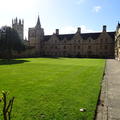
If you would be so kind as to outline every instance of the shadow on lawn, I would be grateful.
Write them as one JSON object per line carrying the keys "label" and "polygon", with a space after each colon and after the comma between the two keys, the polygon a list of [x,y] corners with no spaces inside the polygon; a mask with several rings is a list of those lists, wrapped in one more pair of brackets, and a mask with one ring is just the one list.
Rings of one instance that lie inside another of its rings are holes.
{"label": "shadow on lawn", "polygon": [[17,60],[13,59],[9,60],[3,59],[1,60],[0,61],[0,65],[7,65],[18,64],[26,62],[31,62],[27,60]]}

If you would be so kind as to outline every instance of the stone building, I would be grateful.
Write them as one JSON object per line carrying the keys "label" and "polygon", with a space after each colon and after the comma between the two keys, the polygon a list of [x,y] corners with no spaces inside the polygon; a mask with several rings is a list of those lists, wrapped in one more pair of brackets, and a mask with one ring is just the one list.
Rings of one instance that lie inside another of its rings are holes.
{"label": "stone building", "polygon": [[120,60],[120,24],[119,21],[116,29],[115,38],[115,58],[119,60]]}
{"label": "stone building", "polygon": [[35,53],[34,54],[38,56],[40,56],[41,48],[41,41],[45,40],[44,39],[44,30],[45,29],[41,28],[41,25],[40,20],[38,15],[38,18],[36,26],[32,28],[29,28],[28,34],[28,38],[30,46],[35,47]]}
{"label": "stone building", "polygon": [[44,35],[44,30],[41,26],[39,16],[35,27],[33,28],[29,28],[28,38],[30,45],[30,46],[34,47],[35,51],[34,50],[34,55],[40,56],[53,57],[84,57],[107,58],[114,58],[115,44],[115,32],[107,32],[107,28],[104,24],[102,31],[101,29],[101,32],[95,33],[81,33],[81,28],[78,28],[76,33],[74,34],[59,34],[59,29],[56,29],[56,32],[52,35]]}
{"label": "stone building", "polygon": [[16,19],[13,19],[12,22],[12,28],[14,28],[18,33],[21,39],[24,40],[24,21],[20,19],[18,21],[17,17]]}

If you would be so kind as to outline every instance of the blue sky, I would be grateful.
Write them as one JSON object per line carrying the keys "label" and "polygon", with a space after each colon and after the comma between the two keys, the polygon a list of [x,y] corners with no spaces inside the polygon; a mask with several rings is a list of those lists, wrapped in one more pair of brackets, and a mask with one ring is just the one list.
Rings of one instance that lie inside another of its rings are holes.
{"label": "blue sky", "polygon": [[114,31],[118,22],[120,19],[119,8],[120,4],[120,0],[0,0],[0,5],[1,3],[0,10],[0,26],[6,25],[11,26],[11,20],[16,17],[24,19],[25,25],[25,36],[27,36],[27,32],[29,27],[34,27],[36,23],[38,14],[39,14],[41,22],[42,27],[44,28],[45,34],[52,34],[55,30],[56,28],[60,29],[60,33],[72,33],[76,32],[78,26],[82,28],[82,32],[94,32],[101,31],[103,25],[107,25],[108,32],[109,31]]}

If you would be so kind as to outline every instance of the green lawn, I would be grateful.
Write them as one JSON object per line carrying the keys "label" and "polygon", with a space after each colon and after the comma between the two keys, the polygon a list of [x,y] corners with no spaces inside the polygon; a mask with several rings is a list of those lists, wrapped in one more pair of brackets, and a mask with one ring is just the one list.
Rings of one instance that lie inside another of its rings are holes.
{"label": "green lawn", "polygon": [[[104,68],[105,60],[99,59],[88,59],[66,58],[29,58],[27,59],[20,59],[11,62],[7,65],[4,61],[0,61],[0,91],[4,90],[9,92],[11,96],[15,96],[15,100],[12,114],[13,120],[84,120],[82,119],[89,120],[93,120],[94,114],[96,107],[101,82]],[[78,110],[81,108],[86,108],[88,112],[82,113]],[[1,105],[0,108],[1,110]]]}

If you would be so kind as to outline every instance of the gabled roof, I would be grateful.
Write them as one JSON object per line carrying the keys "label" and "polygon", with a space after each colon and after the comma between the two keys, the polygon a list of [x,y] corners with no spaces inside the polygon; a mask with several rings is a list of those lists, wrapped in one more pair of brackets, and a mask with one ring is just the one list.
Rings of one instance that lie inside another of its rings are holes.
{"label": "gabled roof", "polygon": [[111,37],[112,38],[114,39],[115,37],[115,32],[108,32],[108,33]]}
{"label": "gabled roof", "polygon": [[[99,37],[102,32],[97,32],[99,33],[83,33],[79,35],[84,39],[82,40],[87,40],[89,37],[95,40],[96,39]],[[59,35],[55,35],[60,39],[58,40],[63,40],[65,37],[67,40],[71,40],[74,36],[76,34],[63,34]],[[115,32],[107,32],[114,40],[115,34]],[[52,35],[46,35],[45,37],[44,35],[44,39],[45,41],[49,40]]]}
{"label": "gabled roof", "polygon": [[63,34],[61,35],[57,35],[57,37],[61,40],[63,40],[65,37],[67,40],[71,40],[75,34]]}
{"label": "gabled roof", "polygon": [[84,33],[80,35],[82,36],[81,37],[85,40],[89,38],[89,37],[93,39],[97,39],[101,33]]}
{"label": "gabled roof", "polygon": [[[71,40],[75,34],[62,34],[60,35],[55,35],[60,39],[58,40],[63,40],[65,37],[67,40]],[[53,35],[45,35],[44,38],[45,41],[49,40],[52,36]]]}
{"label": "gabled roof", "polygon": [[50,39],[52,35],[45,35],[44,38],[45,42],[46,41]]}

